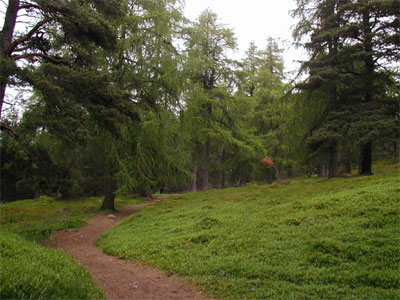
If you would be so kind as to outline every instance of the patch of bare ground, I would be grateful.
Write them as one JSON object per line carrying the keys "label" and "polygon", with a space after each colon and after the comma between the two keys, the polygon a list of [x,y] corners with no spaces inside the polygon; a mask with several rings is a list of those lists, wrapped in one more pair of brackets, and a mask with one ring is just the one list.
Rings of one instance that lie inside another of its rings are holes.
{"label": "patch of bare ground", "polygon": [[139,211],[142,207],[148,204],[154,204],[155,200],[144,204],[125,207],[121,210],[112,214],[117,218],[106,217],[111,213],[103,213],[94,217],[88,221],[87,225],[81,229],[60,231],[56,233],[49,239],[44,242],[46,246],[57,249],[67,254],[72,257],[91,272],[95,280],[104,290],[107,299],[138,299],[145,300],[190,299],[198,300],[211,298],[205,296],[202,291],[193,287],[183,279],[177,276],[168,276],[161,272],[153,268],[105,254],[97,247],[97,240],[103,233],[116,225],[124,218]]}

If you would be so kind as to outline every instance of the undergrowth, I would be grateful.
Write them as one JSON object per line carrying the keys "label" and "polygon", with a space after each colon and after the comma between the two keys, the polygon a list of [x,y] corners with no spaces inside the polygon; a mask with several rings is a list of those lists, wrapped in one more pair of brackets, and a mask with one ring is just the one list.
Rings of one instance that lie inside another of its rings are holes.
{"label": "undergrowth", "polygon": [[399,230],[399,174],[392,165],[375,166],[378,171],[372,176],[330,179],[300,178],[292,181],[292,185],[278,185],[250,184],[244,187],[209,191],[171,196],[160,204],[145,207],[140,213],[133,215],[101,237],[99,244],[106,253],[150,264],[164,270],[169,274],[177,274],[188,277],[195,283],[205,288],[217,298],[244,299],[400,299],[399,269],[400,265]]}

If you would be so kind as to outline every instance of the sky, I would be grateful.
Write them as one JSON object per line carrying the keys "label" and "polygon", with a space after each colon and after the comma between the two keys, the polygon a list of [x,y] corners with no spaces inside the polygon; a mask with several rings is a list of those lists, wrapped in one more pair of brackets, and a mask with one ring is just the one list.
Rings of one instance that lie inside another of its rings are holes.
{"label": "sky", "polygon": [[247,0],[243,1],[235,0],[185,0],[184,15],[191,20],[196,20],[202,11],[208,8],[218,15],[220,23],[233,30],[237,39],[238,47],[238,51],[233,54],[235,59],[243,58],[250,42],[254,41],[258,48],[265,49],[267,37],[278,38],[283,42],[282,47],[285,51],[284,56],[286,71],[295,71],[298,67],[297,61],[305,58],[304,52],[300,49],[295,49],[292,45],[293,40],[292,38],[291,27],[295,25],[296,20],[290,16],[290,11],[296,8],[296,0]]}

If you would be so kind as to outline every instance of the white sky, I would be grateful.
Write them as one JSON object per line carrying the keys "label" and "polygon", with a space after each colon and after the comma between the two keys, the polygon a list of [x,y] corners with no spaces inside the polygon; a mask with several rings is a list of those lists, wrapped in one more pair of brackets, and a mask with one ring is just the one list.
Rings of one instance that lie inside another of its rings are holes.
{"label": "white sky", "polygon": [[292,41],[291,26],[295,25],[296,21],[290,15],[289,11],[296,8],[296,0],[247,0],[243,1],[233,0],[185,0],[184,16],[195,21],[202,11],[209,8],[218,15],[219,23],[223,24],[234,31],[238,45],[238,51],[235,53],[234,58],[244,58],[244,53],[247,49],[251,41],[255,42],[259,49],[265,49],[267,37],[279,38],[283,41],[287,41],[281,46],[285,49],[284,58],[285,65],[287,71],[294,71],[298,66],[294,61],[304,59],[304,52],[300,49],[296,49],[291,46]]}

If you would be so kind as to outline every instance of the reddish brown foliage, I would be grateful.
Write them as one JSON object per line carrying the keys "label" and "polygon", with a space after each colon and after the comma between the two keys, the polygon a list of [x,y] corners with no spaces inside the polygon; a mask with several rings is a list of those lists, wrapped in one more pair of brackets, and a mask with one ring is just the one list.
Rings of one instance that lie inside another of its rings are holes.
{"label": "reddish brown foliage", "polygon": [[261,162],[265,167],[270,168],[275,166],[275,165],[272,159],[267,157],[266,157],[264,158],[263,158]]}

